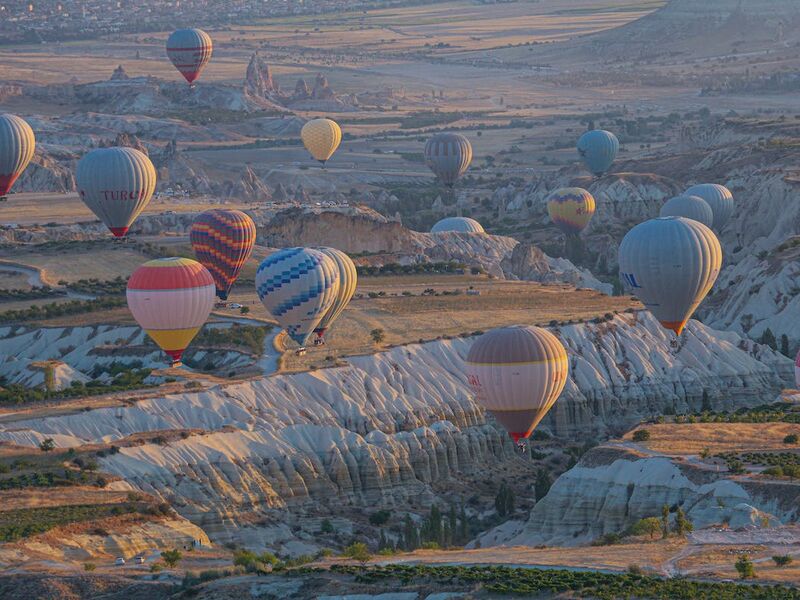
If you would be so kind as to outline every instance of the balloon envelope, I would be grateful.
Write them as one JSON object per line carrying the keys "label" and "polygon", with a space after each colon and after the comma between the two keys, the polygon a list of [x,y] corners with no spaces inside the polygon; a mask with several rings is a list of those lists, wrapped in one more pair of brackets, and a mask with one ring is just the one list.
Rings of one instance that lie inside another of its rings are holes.
{"label": "balloon envelope", "polygon": [[535,326],[513,326],[490,331],[482,335],[473,343],[466,360],[468,380],[476,395],[476,400],[500,422],[515,440],[528,437],[557,400],[566,383],[569,367],[566,350],[561,342],[549,331]]}
{"label": "balloon envelope", "polygon": [[267,257],[258,268],[255,282],[258,295],[265,307],[286,331],[289,336],[303,348],[306,344],[309,338],[325,314],[331,307],[336,299],[339,286],[339,273],[335,262],[330,258],[318,250],[298,247],[283,249]]}
{"label": "balloon envelope", "polygon": [[686,323],[716,281],[722,263],[722,250],[718,239],[711,230],[700,222],[680,217],[661,217],[637,225],[626,234],[619,247],[619,268],[623,283],[665,327],[680,335]]}
{"label": "balloon envelope", "polygon": [[315,160],[319,161],[324,165],[327,160],[332,156],[339,146],[342,138],[342,133],[338,124],[332,120],[325,118],[319,118],[307,122],[303,127],[301,131],[301,139],[305,147]]}
{"label": "balloon envelope", "polygon": [[548,214],[555,225],[567,235],[577,235],[587,226],[595,212],[595,201],[591,193],[582,188],[572,187],[574,188],[563,188],[556,190],[549,195],[547,201]]}
{"label": "balloon envelope", "polygon": [[190,233],[190,240],[197,259],[208,269],[215,281],[217,296],[225,301],[242,268],[249,258],[256,240],[256,228],[252,219],[246,214],[237,210],[213,209],[202,213],[194,220]]}
{"label": "balloon envelope", "polygon": [[336,264],[339,275],[339,285],[335,299],[331,306],[324,314],[314,331],[320,336],[324,335],[325,331],[336,321],[349,303],[356,291],[358,277],[356,266],[347,254],[335,248],[323,247],[316,247],[315,249],[329,257]]}
{"label": "balloon envelope", "polygon": [[463,217],[449,217],[441,220],[434,224],[430,233],[454,232],[471,233],[484,233],[484,229],[479,222],[471,218]]}
{"label": "balloon envelope", "polygon": [[585,133],[579,138],[577,146],[578,152],[581,158],[589,170],[596,176],[601,176],[609,170],[615,159],[619,148],[619,143],[617,138],[613,133],[603,130],[593,130]]}
{"label": "balloon envelope", "polygon": [[150,201],[156,187],[156,171],[148,157],[136,149],[124,147],[94,149],[88,153],[79,161],[76,172],[77,189],[83,201],[112,232],[117,237],[124,236],[133,222]]}
{"label": "balloon envelope", "polygon": [[697,221],[711,228],[713,221],[713,211],[706,201],[697,196],[683,195],[671,198],[660,208],[660,217],[675,216],[683,217]]}
{"label": "balloon envelope", "polygon": [[713,228],[719,231],[726,223],[732,215],[734,208],[734,199],[732,193],[725,186],[717,184],[698,184],[687,189],[683,194],[698,196],[707,202],[713,211]]}
{"label": "balloon envelope", "polygon": [[199,263],[188,258],[172,257],[148,261],[135,270],[129,279],[126,292],[128,306],[136,321],[162,350],[173,359],[173,366],[179,362],[184,351],[206,321],[214,304],[214,282],[210,273]]}
{"label": "balloon envelope", "polygon": [[0,114],[0,196],[7,195],[14,183],[27,166],[35,152],[35,137],[33,131],[26,121],[19,117],[11,114]]}
{"label": "balloon envelope", "polygon": [[193,84],[211,58],[213,47],[211,38],[205,31],[198,29],[180,29],[173,32],[169,37],[166,44],[167,56],[175,67],[183,76],[189,84]]}
{"label": "balloon envelope", "polygon": [[467,171],[472,159],[472,148],[468,139],[462,135],[451,133],[439,133],[430,138],[426,144],[424,151],[425,162],[443,184],[449,187],[453,187],[458,179]]}

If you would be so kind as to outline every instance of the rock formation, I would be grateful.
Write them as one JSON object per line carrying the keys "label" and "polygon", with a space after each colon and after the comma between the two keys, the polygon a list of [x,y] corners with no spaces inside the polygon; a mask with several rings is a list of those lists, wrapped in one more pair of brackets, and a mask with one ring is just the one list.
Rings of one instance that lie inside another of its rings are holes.
{"label": "rock formation", "polygon": [[299,78],[295,86],[294,92],[292,96],[292,100],[305,100],[311,98],[311,91],[308,86],[306,82],[303,78]]}
{"label": "rock formation", "polygon": [[273,80],[269,65],[265,63],[257,52],[252,54],[250,61],[247,67],[244,85],[245,94],[259,98],[263,98],[272,101],[279,101],[280,97],[280,90]]}

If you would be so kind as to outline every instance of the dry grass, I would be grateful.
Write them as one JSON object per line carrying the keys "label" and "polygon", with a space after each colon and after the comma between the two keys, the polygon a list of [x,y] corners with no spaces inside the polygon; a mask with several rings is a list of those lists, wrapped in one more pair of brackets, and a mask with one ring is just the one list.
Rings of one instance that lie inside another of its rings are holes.
{"label": "dry grass", "polygon": [[[783,438],[790,433],[798,433],[800,425],[785,423],[697,423],[695,424],[670,424],[648,425],[641,427],[650,431],[651,439],[640,444],[653,451],[670,455],[696,455],[706,448],[712,453],[783,450],[793,448],[783,443]],[[631,441],[632,431],[625,435],[623,439]]]}
{"label": "dry grass", "polygon": [[102,490],[96,487],[80,486],[66,486],[55,489],[51,488],[28,488],[0,491],[0,511],[5,511],[23,508],[27,509],[88,504],[111,504],[127,502],[128,492]]}

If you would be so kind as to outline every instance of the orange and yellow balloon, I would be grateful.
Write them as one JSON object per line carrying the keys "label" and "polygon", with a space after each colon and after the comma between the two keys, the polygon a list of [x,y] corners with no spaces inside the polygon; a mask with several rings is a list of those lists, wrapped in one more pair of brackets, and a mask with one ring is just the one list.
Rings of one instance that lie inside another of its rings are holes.
{"label": "orange and yellow balloon", "polygon": [[594,198],[586,189],[575,187],[557,189],[549,195],[547,201],[548,214],[555,225],[567,235],[577,235],[589,224],[595,212],[596,207]]}
{"label": "orange and yellow balloon", "polygon": [[162,350],[172,358],[172,366],[179,366],[182,354],[206,321],[214,304],[215,294],[215,283],[209,271],[197,261],[180,257],[171,257],[148,261],[135,270],[128,281],[126,294],[128,306],[136,321]]}

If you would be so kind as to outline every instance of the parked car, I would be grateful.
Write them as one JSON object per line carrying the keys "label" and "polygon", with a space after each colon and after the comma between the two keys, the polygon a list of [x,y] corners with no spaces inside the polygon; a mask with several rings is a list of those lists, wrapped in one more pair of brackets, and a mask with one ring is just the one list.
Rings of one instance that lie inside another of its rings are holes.
{"label": "parked car", "polygon": [[134,562],[137,564],[144,564],[145,562],[145,557],[141,555],[137,555],[134,559]]}
{"label": "parked car", "polygon": [[114,564],[117,566],[122,566],[126,564],[126,562],[124,558],[122,557],[117,557]]}

